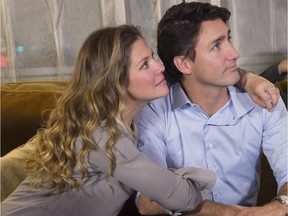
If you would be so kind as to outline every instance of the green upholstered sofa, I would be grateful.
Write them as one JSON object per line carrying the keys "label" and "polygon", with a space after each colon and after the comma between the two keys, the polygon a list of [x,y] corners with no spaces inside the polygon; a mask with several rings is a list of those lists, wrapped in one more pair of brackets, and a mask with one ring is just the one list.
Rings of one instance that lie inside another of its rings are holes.
{"label": "green upholstered sofa", "polygon": [[[28,144],[23,147],[26,142],[35,135],[37,130],[43,121],[48,116],[49,110],[55,106],[55,100],[62,92],[65,88],[67,82],[47,81],[37,81],[35,82],[27,82],[1,83],[1,200],[5,199],[25,177],[26,175],[21,166],[22,161],[29,153],[31,148],[33,148],[33,142]],[[276,188],[274,177],[272,176],[270,167],[263,156],[261,183],[261,190],[260,188],[258,203],[262,204],[272,199],[275,194]],[[121,215],[129,216],[130,215],[134,216],[139,215],[132,198],[130,198],[124,207]]]}

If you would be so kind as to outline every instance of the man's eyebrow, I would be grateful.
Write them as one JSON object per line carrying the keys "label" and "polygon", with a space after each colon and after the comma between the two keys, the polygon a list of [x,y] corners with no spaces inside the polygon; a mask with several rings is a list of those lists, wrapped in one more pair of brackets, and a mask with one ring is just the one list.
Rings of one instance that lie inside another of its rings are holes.
{"label": "man's eyebrow", "polygon": [[[224,35],[223,35],[219,37],[214,40],[213,40],[211,44],[214,44],[220,42],[224,40],[226,36]],[[229,38],[230,36],[231,30],[229,29],[227,33],[228,35]]]}
{"label": "man's eyebrow", "polygon": [[212,41],[211,44],[213,44],[218,43],[224,40],[226,36],[223,35],[219,37]]}

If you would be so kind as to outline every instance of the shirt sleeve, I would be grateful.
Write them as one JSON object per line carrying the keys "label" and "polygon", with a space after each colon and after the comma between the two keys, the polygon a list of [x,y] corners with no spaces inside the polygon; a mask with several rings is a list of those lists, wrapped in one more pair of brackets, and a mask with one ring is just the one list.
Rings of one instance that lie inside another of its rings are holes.
{"label": "shirt sleeve", "polygon": [[281,99],[271,113],[265,110],[265,119],[266,123],[264,128],[263,137],[263,151],[267,158],[272,169],[278,185],[278,189],[285,183],[288,181],[288,153],[287,155],[288,150],[287,129],[287,121],[288,123],[287,115],[287,111],[284,104]]}
{"label": "shirt sleeve", "polygon": [[[195,168],[185,168],[177,170],[173,172],[156,164],[143,153],[139,151],[133,140],[124,134],[123,137],[116,143],[114,151],[116,159],[116,165],[112,177],[129,187],[144,194],[164,207],[170,210],[177,211],[190,211],[196,208],[203,199],[202,197],[211,191],[216,181],[216,177],[214,172]],[[106,155],[104,150],[100,151],[94,151],[89,153],[89,164],[95,164],[98,171],[105,172],[111,163]],[[107,139],[107,134],[103,134],[100,142],[102,147]]]}
{"label": "shirt sleeve", "polygon": [[140,152],[134,144],[128,138],[124,138],[117,144],[117,148],[123,155],[117,154],[117,164],[113,176],[126,185],[127,185],[137,191],[144,194],[164,207],[174,211],[189,211],[195,209],[199,203],[203,201],[202,197],[206,197],[211,192],[216,180],[216,176],[214,172],[202,169],[190,167],[179,169],[173,172],[159,166],[149,159],[145,154]]}

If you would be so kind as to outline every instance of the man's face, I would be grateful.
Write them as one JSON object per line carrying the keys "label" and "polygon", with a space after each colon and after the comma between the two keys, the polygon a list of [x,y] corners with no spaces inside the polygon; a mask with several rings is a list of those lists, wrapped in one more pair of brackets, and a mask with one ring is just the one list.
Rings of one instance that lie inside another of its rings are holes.
{"label": "man's face", "polygon": [[226,24],[220,19],[212,21],[207,21],[203,22],[201,27],[199,38],[195,48],[196,53],[196,57],[194,62],[191,61],[191,67],[192,75],[199,84],[207,85],[220,86],[222,87],[235,84],[239,79],[239,75],[237,71],[237,60],[240,56],[237,50],[233,46],[230,41],[230,31]]}

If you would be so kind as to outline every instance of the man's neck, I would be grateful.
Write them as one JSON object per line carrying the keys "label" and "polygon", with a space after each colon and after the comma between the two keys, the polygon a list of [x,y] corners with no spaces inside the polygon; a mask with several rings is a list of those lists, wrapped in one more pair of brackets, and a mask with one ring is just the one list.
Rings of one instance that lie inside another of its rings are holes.
{"label": "man's neck", "polygon": [[202,84],[194,83],[189,83],[182,82],[181,85],[189,99],[192,102],[199,105],[209,116],[211,116],[224,106],[230,98],[229,92],[227,87],[208,86],[203,86]]}

